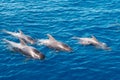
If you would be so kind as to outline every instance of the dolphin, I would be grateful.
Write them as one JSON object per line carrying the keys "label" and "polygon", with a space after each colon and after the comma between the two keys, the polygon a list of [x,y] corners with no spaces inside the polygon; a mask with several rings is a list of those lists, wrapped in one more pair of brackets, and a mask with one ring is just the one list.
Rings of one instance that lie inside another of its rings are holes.
{"label": "dolphin", "polygon": [[98,48],[104,49],[107,50],[111,50],[111,48],[107,46],[107,44],[103,42],[100,42],[99,39],[98,41],[96,37],[92,35],[91,38],[85,38],[73,37],[73,39],[78,39],[80,44],[85,45],[92,45]]}
{"label": "dolphin", "polygon": [[34,44],[35,42],[35,40],[31,37],[27,35],[25,35],[20,29],[19,32],[12,32],[5,30],[2,31],[13,36],[19,38],[23,39],[26,43]]}
{"label": "dolphin", "polygon": [[71,52],[72,50],[68,45],[56,40],[52,35],[48,34],[47,35],[49,39],[44,39],[38,40],[38,44],[39,43],[48,47],[56,50],[57,51],[64,51]]}
{"label": "dolphin", "polygon": [[27,44],[23,41],[25,40],[20,39],[20,43],[15,43],[17,42],[10,41],[6,39],[4,39],[5,42],[9,44],[9,45],[12,49],[14,51],[19,52],[28,57],[29,58],[38,59],[43,60],[45,57],[45,55],[40,52],[35,48],[31,46],[25,45]]}

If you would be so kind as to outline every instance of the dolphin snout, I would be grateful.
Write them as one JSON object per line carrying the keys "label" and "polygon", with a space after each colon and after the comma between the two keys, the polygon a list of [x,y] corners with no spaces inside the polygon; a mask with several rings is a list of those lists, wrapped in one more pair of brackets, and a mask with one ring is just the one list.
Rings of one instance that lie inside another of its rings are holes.
{"label": "dolphin snout", "polygon": [[45,59],[45,55],[44,54],[40,54],[40,58],[38,59],[43,60]]}
{"label": "dolphin snout", "polygon": [[105,46],[106,47],[100,47],[101,49],[110,51],[113,50],[109,47]]}
{"label": "dolphin snout", "polygon": [[31,41],[30,44],[35,44],[35,41]]}
{"label": "dolphin snout", "polygon": [[72,52],[72,48],[68,47],[64,48],[66,50],[64,51]]}

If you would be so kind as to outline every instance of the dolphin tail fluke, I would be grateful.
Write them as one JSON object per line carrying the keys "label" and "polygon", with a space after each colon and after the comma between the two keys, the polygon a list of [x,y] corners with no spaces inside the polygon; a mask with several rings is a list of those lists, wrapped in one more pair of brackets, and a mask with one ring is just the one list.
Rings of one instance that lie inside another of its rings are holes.
{"label": "dolphin tail fluke", "polygon": [[4,42],[8,42],[8,40],[7,39],[3,39]]}
{"label": "dolphin tail fluke", "polygon": [[6,39],[4,39],[2,40],[6,43],[10,43],[10,41]]}
{"label": "dolphin tail fluke", "polygon": [[81,38],[77,37],[73,36],[75,37],[72,37],[72,39],[76,39],[79,40]]}
{"label": "dolphin tail fluke", "polygon": [[8,31],[4,29],[3,28],[2,32],[12,35],[13,35],[13,32]]}
{"label": "dolphin tail fluke", "polygon": [[1,31],[5,33],[10,32],[8,31],[5,29],[4,29]]}

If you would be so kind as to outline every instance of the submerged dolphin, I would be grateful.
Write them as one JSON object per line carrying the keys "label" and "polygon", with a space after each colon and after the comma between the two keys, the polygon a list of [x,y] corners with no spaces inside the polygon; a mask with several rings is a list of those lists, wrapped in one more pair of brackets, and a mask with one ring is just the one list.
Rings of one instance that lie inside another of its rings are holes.
{"label": "submerged dolphin", "polygon": [[43,60],[45,58],[44,54],[43,54],[33,47],[31,46],[27,46],[25,42],[21,39],[20,38],[20,43],[18,43],[4,39],[5,42],[9,44],[13,51],[19,52],[28,57],[28,58],[39,59]]}
{"label": "submerged dolphin", "polygon": [[98,41],[95,36],[92,35],[91,38],[85,38],[73,37],[74,39],[78,39],[80,44],[85,45],[92,45],[97,47],[98,48],[104,49],[107,50],[111,50],[111,48],[106,45],[108,44]]}
{"label": "submerged dolphin", "polygon": [[17,32],[12,32],[5,30],[2,31],[15,37],[17,37],[22,39],[27,43],[34,44],[35,42],[35,40],[29,36],[24,34],[20,29],[19,32],[15,33]]}
{"label": "submerged dolphin", "polygon": [[73,50],[67,45],[63,43],[58,41],[53,37],[51,36],[53,35],[48,34],[47,35],[49,39],[42,39],[38,41],[39,43],[48,47],[54,49],[58,51],[68,51],[69,52]]}

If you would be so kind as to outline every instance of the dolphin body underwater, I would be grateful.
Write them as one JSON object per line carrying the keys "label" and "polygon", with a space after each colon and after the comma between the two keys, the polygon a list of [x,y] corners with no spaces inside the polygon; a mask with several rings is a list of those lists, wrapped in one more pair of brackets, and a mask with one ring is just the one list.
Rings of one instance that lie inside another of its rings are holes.
{"label": "dolphin body underwater", "polygon": [[26,56],[28,57],[26,58],[30,58],[43,60],[45,57],[45,55],[38,51],[38,50],[31,46],[27,46],[25,42],[21,39],[20,38],[20,43],[18,43],[4,39],[5,42],[9,44],[10,48],[14,51],[19,52]]}
{"label": "dolphin body underwater", "polygon": [[35,42],[35,40],[31,37],[27,35],[25,35],[20,29],[19,32],[12,32],[5,30],[2,31],[13,36],[19,38],[23,39],[26,43],[34,44]]}
{"label": "dolphin body underwater", "polygon": [[85,38],[73,37],[73,39],[78,39],[80,44],[85,45],[92,45],[96,47],[97,48],[103,49],[106,50],[111,50],[111,48],[107,46],[107,44],[103,42],[98,41],[95,36],[92,35],[91,38]]}
{"label": "dolphin body underwater", "polygon": [[48,47],[56,50],[57,51],[64,51],[71,52],[72,50],[72,48],[71,48],[67,45],[63,43],[56,40],[52,35],[48,34],[47,35],[49,39],[44,39],[38,40],[38,44],[39,43]]}

